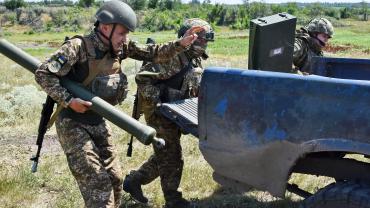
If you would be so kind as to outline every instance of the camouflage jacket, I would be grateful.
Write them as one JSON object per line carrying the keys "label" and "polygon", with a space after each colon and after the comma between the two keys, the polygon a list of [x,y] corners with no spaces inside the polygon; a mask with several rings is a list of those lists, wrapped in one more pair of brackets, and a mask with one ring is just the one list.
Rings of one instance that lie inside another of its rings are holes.
{"label": "camouflage jacket", "polygon": [[293,59],[293,63],[295,67],[295,69],[300,71],[303,72],[311,73],[311,63],[312,57],[317,56],[323,56],[323,52],[322,52],[320,47],[306,31],[302,30],[297,32],[294,45]]}
{"label": "camouflage jacket", "polygon": [[[57,102],[63,106],[67,107],[72,96],[64,87],[60,85],[59,78],[60,77],[69,75],[74,65],[88,61],[87,52],[81,39],[77,38],[73,38],[67,41],[40,66],[35,73],[35,79],[47,93],[49,95]],[[116,58],[120,64],[123,59],[128,58],[138,59],[137,60],[153,61],[160,63],[167,61],[186,49],[180,45],[178,41],[169,42],[169,43],[161,45],[148,45],[139,47],[136,42],[130,41],[124,46],[122,51]],[[96,33],[93,32],[85,37],[90,39],[92,42],[96,51],[98,51],[97,56],[109,53],[109,47],[103,44]],[[63,57],[63,66],[57,71],[50,70],[50,64],[52,60],[60,59],[58,58]]]}
{"label": "camouflage jacket", "polygon": [[143,66],[135,78],[138,85],[138,92],[142,100],[140,102],[141,106],[139,106],[144,112],[148,111],[153,112],[155,107],[158,103],[174,101],[197,96],[203,70],[200,58],[189,60],[188,59],[183,52],[181,54],[166,62],[160,64],[154,63],[150,63]]}

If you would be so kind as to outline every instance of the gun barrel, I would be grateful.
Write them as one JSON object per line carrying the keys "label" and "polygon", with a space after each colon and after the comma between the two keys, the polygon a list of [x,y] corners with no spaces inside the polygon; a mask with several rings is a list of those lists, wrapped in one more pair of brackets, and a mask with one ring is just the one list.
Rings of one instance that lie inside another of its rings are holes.
{"label": "gun barrel", "polygon": [[[65,78],[61,78],[61,83],[64,87],[76,97],[92,102],[92,110],[105,118],[124,130],[133,135],[141,142],[146,145],[153,143],[157,143],[159,139],[155,138],[156,132],[152,127],[147,126],[132,118],[97,96],[96,96],[77,83]],[[4,39],[0,39],[0,52],[33,73],[35,73],[36,69],[41,65],[40,61]]]}

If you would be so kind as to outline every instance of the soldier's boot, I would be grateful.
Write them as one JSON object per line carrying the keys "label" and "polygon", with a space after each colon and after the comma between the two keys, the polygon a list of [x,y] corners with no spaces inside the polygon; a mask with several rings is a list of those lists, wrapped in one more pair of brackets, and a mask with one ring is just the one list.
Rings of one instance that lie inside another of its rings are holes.
{"label": "soldier's boot", "polygon": [[146,204],[148,203],[148,198],[144,196],[141,187],[141,183],[128,175],[126,175],[126,176],[123,183],[123,190],[131,195],[132,198],[137,201],[141,203]]}
{"label": "soldier's boot", "polygon": [[175,201],[167,202],[166,203],[164,207],[165,208],[189,208],[191,207],[191,203],[185,199],[183,198],[181,198]]}

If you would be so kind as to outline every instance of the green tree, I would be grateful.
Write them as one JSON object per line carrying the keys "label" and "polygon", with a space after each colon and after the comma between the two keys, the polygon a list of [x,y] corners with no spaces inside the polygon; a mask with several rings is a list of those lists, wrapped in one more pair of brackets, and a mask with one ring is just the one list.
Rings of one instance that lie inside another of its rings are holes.
{"label": "green tree", "polygon": [[21,7],[23,7],[27,4],[23,1],[25,0],[5,0],[4,2],[4,6],[8,9],[10,10],[14,10]]}
{"label": "green tree", "polygon": [[95,0],[79,0],[78,5],[82,7],[91,7],[95,2]]}
{"label": "green tree", "polygon": [[340,18],[340,14],[338,9],[334,8],[326,8],[324,12],[325,16],[327,16],[339,19]]}
{"label": "green tree", "polygon": [[129,0],[128,3],[134,10],[141,10],[145,9],[147,2],[147,0]]}
{"label": "green tree", "polygon": [[366,21],[367,21],[368,17],[367,18],[368,14],[368,4],[364,1],[362,1],[361,4],[361,12],[363,16],[363,20]]}
{"label": "green tree", "polygon": [[225,19],[226,11],[226,10],[223,5],[217,4],[216,4],[207,15],[207,19],[212,23],[216,23],[218,25],[222,25]]}
{"label": "green tree", "polygon": [[227,12],[227,14],[225,20],[225,24],[230,25],[234,24],[235,23],[236,23],[238,16],[238,10],[235,8],[231,8],[233,9],[229,9]]}
{"label": "green tree", "polygon": [[204,0],[203,3],[205,5],[210,5],[211,4],[211,0]]}
{"label": "green tree", "polygon": [[289,3],[288,3],[286,7],[287,7],[287,13],[292,14],[290,15],[295,15],[298,10],[298,7],[296,2],[291,2]]}
{"label": "green tree", "polygon": [[179,2],[174,0],[160,0],[159,3],[159,8],[163,10],[164,9],[168,10],[172,10],[176,8],[177,4],[179,4]]}
{"label": "green tree", "polygon": [[253,19],[260,17],[263,17],[268,15],[269,13],[269,9],[265,3],[261,2],[252,2],[254,3],[250,3],[249,11],[250,13],[250,18]]}
{"label": "green tree", "polygon": [[278,4],[272,4],[271,6],[271,10],[273,14],[284,12],[285,9],[286,8]]}
{"label": "green tree", "polygon": [[316,18],[314,17],[322,16],[324,14],[324,10],[320,3],[315,3],[311,5],[309,9],[310,9],[310,13],[309,14],[311,18]]}
{"label": "green tree", "polygon": [[158,0],[149,0],[148,3],[148,8],[153,9],[157,8],[158,4]]}
{"label": "green tree", "polygon": [[340,10],[340,18],[345,19],[350,17],[351,16],[351,12],[349,8],[345,7],[345,8]]}

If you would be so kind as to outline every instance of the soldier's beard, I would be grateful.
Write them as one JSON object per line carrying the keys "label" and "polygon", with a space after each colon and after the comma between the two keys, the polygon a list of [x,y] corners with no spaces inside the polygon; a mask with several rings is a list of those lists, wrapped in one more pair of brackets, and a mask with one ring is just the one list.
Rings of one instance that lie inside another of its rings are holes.
{"label": "soldier's beard", "polygon": [[198,58],[202,56],[206,51],[206,47],[204,47],[196,45],[192,45],[188,51],[185,53],[187,54],[189,58]]}

